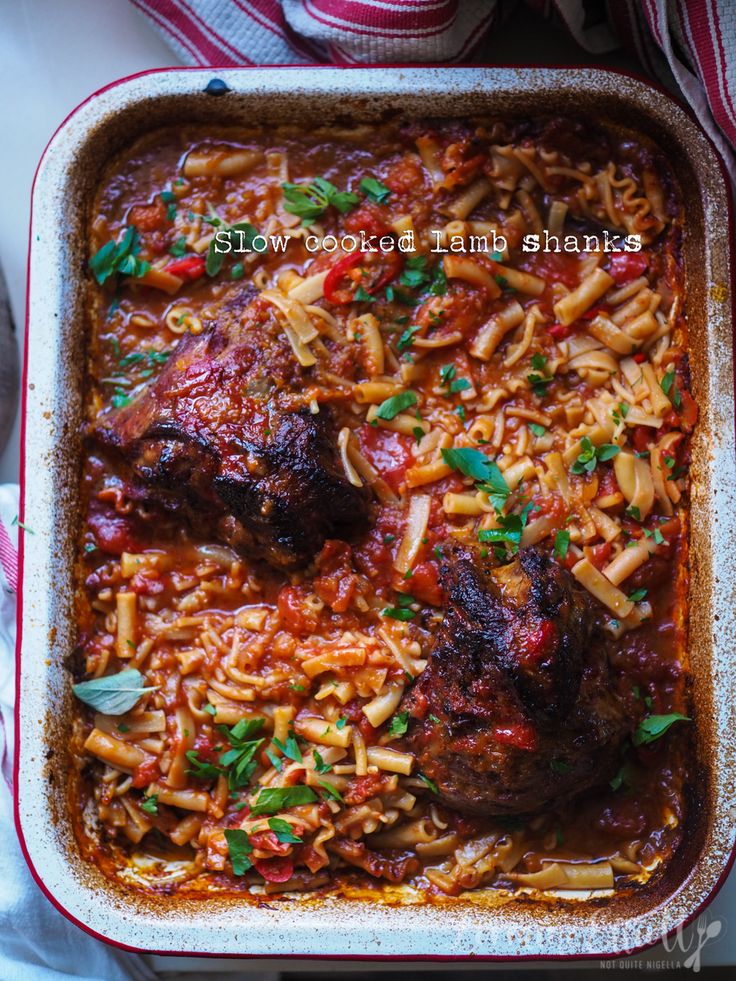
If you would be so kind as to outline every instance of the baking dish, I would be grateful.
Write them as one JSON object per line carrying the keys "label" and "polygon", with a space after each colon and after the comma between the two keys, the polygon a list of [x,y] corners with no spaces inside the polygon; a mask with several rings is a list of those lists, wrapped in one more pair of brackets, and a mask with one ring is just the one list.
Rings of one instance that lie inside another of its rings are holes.
{"label": "baking dish", "polygon": [[[168,70],[138,76],[104,89],[81,106],[55,135],[40,165],[34,189],[29,279],[24,425],[22,524],[34,531],[22,535],[16,770],[18,829],[32,872],[57,907],[93,934],[124,947],[154,951],[255,956],[517,958],[609,956],[650,945],[697,913],[723,880],[733,855],[734,831],[731,804],[735,775],[733,691],[736,669],[729,661],[736,635],[735,562],[726,545],[734,540],[734,394],[732,364],[731,247],[728,193],[715,154],[695,123],[669,98],[632,77],[587,69],[255,69],[218,72],[229,90],[209,85],[212,70]],[[661,877],[639,892],[570,902],[486,892],[448,903],[413,904],[382,892],[372,902],[335,896],[256,905],[221,896],[198,900],[164,900],[120,890],[78,855],[68,816],[66,781],[70,691],[65,663],[74,643],[73,599],[85,325],[83,275],[86,206],[109,156],[150,128],[184,122],[295,122],[373,119],[396,109],[407,116],[456,116],[477,113],[581,113],[642,131],[664,148],[683,190],[688,227],[685,248],[694,393],[702,409],[694,444],[690,606],[690,653],[697,720],[697,760],[687,841]]]}

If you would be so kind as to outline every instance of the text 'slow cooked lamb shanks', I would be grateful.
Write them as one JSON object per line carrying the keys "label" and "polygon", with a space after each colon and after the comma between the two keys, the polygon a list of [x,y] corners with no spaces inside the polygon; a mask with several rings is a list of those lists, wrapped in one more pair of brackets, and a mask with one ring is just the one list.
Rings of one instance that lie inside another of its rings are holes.
{"label": "text 'slow cooked lamb shanks'", "polygon": [[698,416],[689,387],[680,201],[665,161],[645,139],[554,117],[549,119],[397,122],[316,130],[169,130],[150,134],[109,167],[90,216],[88,386],[80,572],[73,793],[81,847],[106,873],[136,888],[187,895],[215,892],[273,893],[402,885],[417,899],[483,888],[625,890],[662,873],[686,828],[691,732],[685,648],[689,439]]}

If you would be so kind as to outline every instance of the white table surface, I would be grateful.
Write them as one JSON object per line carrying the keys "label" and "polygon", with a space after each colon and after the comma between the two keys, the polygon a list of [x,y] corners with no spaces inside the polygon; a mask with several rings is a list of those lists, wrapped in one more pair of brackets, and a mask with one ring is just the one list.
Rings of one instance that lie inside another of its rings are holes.
{"label": "white table surface", "polygon": [[[51,135],[71,110],[95,90],[120,77],[147,69],[176,65],[178,59],[127,0],[0,0],[0,188],[0,261],[7,280],[15,322],[22,336],[25,300],[25,273],[31,184],[38,160]],[[720,938],[702,948],[702,965],[736,965],[736,874],[732,874],[708,910],[708,918],[719,918],[723,925]],[[586,60],[568,42],[540,31],[532,41],[536,50],[529,52],[530,36],[523,37],[522,55],[515,58],[511,44],[497,49],[507,63],[527,61],[555,64]],[[150,958],[161,969],[199,973],[205,978],[215,971],[226,973],[248,969],[266,978],[279,970],[295,970],[296,962],[270,963],[208,961],[206,971],[202,961],[173,958]],[[0,461],[0,483],[18,480],[18,423],[17,419],[14,434]],[[652,962],[682,963],[688,954],[657,947],[637,960]],[[328,965],[306,962],[301,969],[322,972]],[[615,55],[605,60],[609,64],[626,64]],[[377,970],[379,965],[363,964],[356,969]],[[336,971],[348,969],[348,963],[333,964]],[[596,962],[579,965],[594,967]],[[434,970],[429,964],[421,969]]]}

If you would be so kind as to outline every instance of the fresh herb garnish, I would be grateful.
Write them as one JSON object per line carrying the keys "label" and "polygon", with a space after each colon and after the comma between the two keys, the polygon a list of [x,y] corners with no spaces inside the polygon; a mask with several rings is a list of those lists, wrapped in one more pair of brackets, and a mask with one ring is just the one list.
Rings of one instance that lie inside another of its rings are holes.
{"label": "fresh herb garnish", "polygon": [[283,809],[295,806],[315,802],[318,798],[313,789],[304,785],[297,785],[289,787],[262,788],[256,801],[249,814],[253,817],[263,814],[274,814]]}
{"label": "fresh herb garnish", "polygon": [[247,785],[255,770],[257,763],[254,757],[257,750],[264,741],[258,734],[262,729],[264,720],[260,718],[253,719],[242,719],[232,728],[222,725],[217,727],[218,731],[225,737],[232,748],[226,751],[220,758],[220,765],[228,771],[228,782],[231,792]]}
{"label": "fresh herb garnish", "polygon": [[318,750],[314,749],[313,751],[313,755],[315,762],[315,766],[314,768],[316,772],[322,774],[330,772],[332,768],[331,764],[325,762]]}
{"label": "fresh herb garnish", "polygon": [[294,834],[292,825],[284,819],[273,817],[268,820],[268,825],[271,831],[273,831],[277,839],[281,843],[288,843],[301,844],[303,839]]}
{"label": "fresh herb garnish", "polygon": [[528,516],[533,506],[530,501],[524,508],[520,514],[497,515],[498,528],[480,530],[478,534],[478,541],[485,542],[510,545],[512,554],[516,553],[519,548],[523,531],[527,523]]}
{"label": "fresh herb garnish", "polygon": [[[219,273],[224,263],[226,255],[232,254],[237,246],[238,252],[251,250],[256,236],[260,233],[250,222],[238,222],[217,232],[216,236],[212,238],[208,248],[205,267],[208,276],[213,277]],[[230,251],[226,251],[224,236],[230,246]],[[222,247],[222,251],[218,250],[217,245]]]}
{"label": "fresh herb garnish", "polygon": [[445,463],[453,469],[476,480],[479,484],[480,489],[485,491],[496,511],[501,511],[511,491],[495,461],[491,460],[481,451],[471,448],[441,449],[442,457]]}
{"label": "fresh herb garnish", "polygon": [[566,559],[570,543],[570,533],[565,530],[558,530],[555,535],[554,551],[555,557],[562,561]]}
{"label": "fresh herb garnish", "polygon": [[341,213],[348,213],[359,201],[358,196],[349,192],[340,192],[335,185],[321,177],[315,177],[312,182],[305,184],[283,183],[282,187],[285,201],[284,210],[301,218],[302,224],[308,226],[324,214],[328,207],[333,206]]}
{"label": "fresh herb garnish", "polygon": [[150,268],[150,263],[137,258],[140,248],[140,237],[135,226],[129,225],[126,229],[120,241],[109,240],[89,261],[89,266],[97,282],[101,285],[105,283],[107,279],[114,275],[122,275],[137,278],[143,277]]}
{"label": "fresh herb garnish", "polygon": [[527,380],[530,384],[535,395],[541,398],[545,397],[547,391],[547,387],[553,380],[552,376],[539,374],[544,370],[547,363],[547,358],[536,352],[531,359],[531,365],[534,370],[534,372],[527,375]]}
{"label": "fresh herb garnish", "polygon": [[383,420],[390,420],[404,410],[417,403],[417,396],[413,391],[409,390],[388,398],[381,403],[376,413],[377,417]]}
{"label": "fresh herb garnish", "polygon": [[192,766],[185,771],[198,779],[205,780],[210,780],[217,779],[223,772],[219,766],[206,761],[200,760],[198,750],[190,750],[185,753],[187,759]]}
{"label": "fresh herb garnish", "polygon": [[400,737],[406,734],[408,728],[409,718],[409,710],[395,714],[392,718],[389,727],[388,734],[393,737]]}
{"label": "fresh herb garnish", "polygon": [[324,781],[318,781],[319,785],[327,794],[331,798],[339,802],[343,802],[343,797],[336,787],[328,782]]}
{"label": "fresh herb garnish", "polygon": [[146,687],[143,676],[136,668],[115,674],[93,679],[76,684],[72,689],[76,697],[102,714],[113,715],[122,715],[133,707],[144,693],[156,690],[156,687]]}
{"label": "fresh herb garnish", "polygon": [[389,188],[377,179],[369,176],[364,178],[360,182],[360,188],[369,200],[375,203],[382,204],[386,202],[392,193]]}
{"label": "fresh herb garnish", "polygon": [[628,600],[632,602],[638,602],[644,599],[648,592],[646,588],[640,588],[635,590],[628,596]]}
{"label": "fresh herb garnish", "polygon": [[581,452],[571,467],[571,472],[578,475],[593,472],[599,462],[604,462],[610,460],[620,452],[620,447],[614,444],[604,444],[597,447],[593,445],[589,437],[585,436],[581,438]]}
{"label": "fresh herb garnish", "polygon": [[673,724],[679,721],[690,721],[690,718],[680,713],[672,713],[663,715],[652,715],[647,717],[640,722],[635,731],[633,737],[633,742],[635,746],[646,745],[655,741],[665,734]]}
{"label": "fresh herb garnish", "polygon": [[225,829],[224,834],[228,847],[228,853],[232,864],[233,872],[236,876],[244,875],[252,866],[252,859],[249,857],[253,850],[253,847],[248,836],[247,832],[241,829]]}
{"label": "fresh herb garnish", "polygon": [[144,796],[140,803],[140,808],[146,813],[152,815],[158,815],[158,794],[154,794],[150,796]]}
{"label": "fresh herb garnish", "polygon": [[439,791],[437,785],[429,778],[422,773],[417,771],[417,776],[433,794],[438,795]]}
{"label": "fresh herb garnish", "polygon": [[535,437],[540,438],[545,435],[546,431],[546,427],[536,423],[530,423],[530,429]]}
{"label": "fresh herb garnish", "polygon": [[169,247],[169,254],[175,257],[182,257],[187,252],[187,241],[185,237],[181,236]]}
{"label": "fresh herb garnish", "polygon": [[283,755],[295,762],[302,763],[303,759],[302,754],[297,742],[294,732],[289,732],[286,743],[282,743],[278,738],[274,737],[272,741],[276,748],[280,750]]}

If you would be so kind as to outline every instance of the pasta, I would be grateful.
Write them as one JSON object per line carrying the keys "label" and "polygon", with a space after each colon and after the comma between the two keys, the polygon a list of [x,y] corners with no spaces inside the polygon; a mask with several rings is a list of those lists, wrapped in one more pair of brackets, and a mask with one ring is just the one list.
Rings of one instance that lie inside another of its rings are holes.
{"label": "pasta", "polygon": [[[483,559],[499,565],[529,547],[553,556],[589,596],[601,635],[612,643],[614,676],[637,717],[687,715],[683,609],[687,559],[688,439],[698,416],[689,388],[679,199],[656,147],[603,133],[583,139],[569,122],[481,120],[443,125],[389,123],[353,130],[160,133],[116,159],[99,190],[92,228],[88,416],[90,428],[130,407],[197,336],[217,360],[216,325],[227,315],[241,328],[254,303],[260,328],[277,333],[282,355],[262,366],[255,350],[227,369],[242,379],[244,412],[269,434],[271,393],[285,391],[305,417],[334,420],[338,477],[372,501],[371,524],[349,541],[330,536],[309,564],[295,572],[266,566],[171,497],[139,489],[111,446],[94,447],[84,468],[78,678],[105,682],[126,670],[129,687],[76,718],[74,791],[80,802],[77,832],[87,854],[123,883],[132,864],[139,884],[158,889],[164,853],[181,865],[176,891],[300,892],[371,877],[454,898],[474,888],[613,890],[647,880],[678,846],[686,819],[682,745],[663,741],[654,763],[632,743],[620,774],[609,774],[597,794],[532,815],[462,815],[442,802],[403,739],[412,722],[404,699],[427,665],[443,614],[445,545],[481,548]],[[204,378],[187,368],[177,381],[196,414]],[[225,408],[220,426],[242,450],[241,417]],[[250,238],[250,251],[217,253],[218,234],[232,245],[240,232]],[[547,235],[561,248],[523,248],[529,237]],[[109,236],[128,256],[109,270]],[[265,464],[247,444],[249,476]],[[203,476],[182,464],[182,488]],[[330,180],[313,170],[323,160]],[[633,234],[642,249],[623,247]]]}

